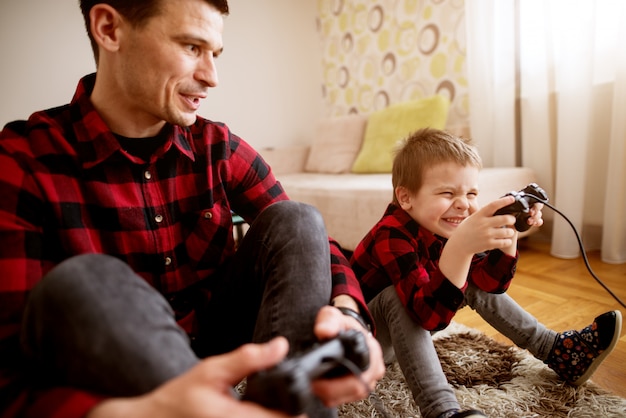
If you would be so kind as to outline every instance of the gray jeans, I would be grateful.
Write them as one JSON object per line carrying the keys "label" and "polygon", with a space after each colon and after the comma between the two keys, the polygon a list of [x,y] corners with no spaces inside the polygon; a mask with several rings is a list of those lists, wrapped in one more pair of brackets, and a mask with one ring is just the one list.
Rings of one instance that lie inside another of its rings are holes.
{"label": "gray jeans", "polygon": [[[397,360],[422,416],[426,418],[437,417],[447,411],[460,408],[457,399],[444,374],[432,340],[431,332],[424,329],[411,318],[397,296],[394,288],[390,286],[377,295],[368,305],[376,323],[377,331],[377,338],[381,344],[386,362]],[[557,333],[545,327],[506,294],[492,294],[485,292],[470,284],[465,295],[465,303],[478,313],[497,330],[520,347],[527,349],[536,357],[542,360],[546,359],[554,343]]]}
{"label": "gray jeans", "polygon": [[[245,236],[227,273],[223,274],[210,302],[199,308],[200,342],[190,342],[188,336],[177,324],[170,304],[163,296],[118,259],[103,254],[89,254],[72,257],[52,269],[31,292],[24,315],[22,337],[23,352],[33,366],[33,376],[41,377],[43,385],[69,385],[113,396],[132,396],[145,393],[194,366],[203,355],[229,351],[246,342],[264,342],[280,334],[290,341],[291,353],[301,350],[314,340],[313,325],[318,310],[329,302],[331,291],[330,259],[328,239],[321,216],[313,207],[299,203],[287,201],[273,204],[261,213]],[[321,407],[320,403],[307,412],[313,417],[334,417],[337,411]]]}

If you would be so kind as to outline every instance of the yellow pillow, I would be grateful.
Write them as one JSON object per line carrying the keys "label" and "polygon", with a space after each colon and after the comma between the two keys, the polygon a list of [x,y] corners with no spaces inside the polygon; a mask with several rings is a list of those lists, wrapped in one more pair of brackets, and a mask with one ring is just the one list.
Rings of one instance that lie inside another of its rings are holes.
{"label": "yellow pillow", "polygon": [[394,152],[396,144],[414,131],[424,128],[444,129],[446,123],[449,106],[449,100],[440,94],[425,98],[396,104],[370,114],[366,128],[362,146],[352,167],[352,173],[384,173],[391,172]]}

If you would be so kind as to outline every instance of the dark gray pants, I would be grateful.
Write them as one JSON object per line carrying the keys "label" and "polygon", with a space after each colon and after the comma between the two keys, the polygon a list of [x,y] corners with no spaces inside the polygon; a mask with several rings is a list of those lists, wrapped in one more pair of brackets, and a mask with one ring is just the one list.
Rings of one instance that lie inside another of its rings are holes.
{"label": "dark gray pants", "polygon": [[[376,323],[378,339],[382,347],[386,362],[391,362],[395,357],[399,364],[416,403],[420,409],[421,416],[427,418],[437,417],[447,411],[460,408],[457,398],[444,373],[430,333],[410,317],[406,309],[401,302],[393,286],[389,286],[370,301],[368,305]],[[539,359],[545,360],[548,356],[558,333],[548,329],[522,308],[507,293],[497,294],[486,293],[470,283],[465,294],[465,303],[477,312],[488,323],[519,346],[527,349]]]}
{"label": "dark gray pants", "polygon": [[[279,334],[287,337],[294,353],[314,341],[313,328],[316,312],[330,301],[331,287],[329,246],[323,220],[315,209],[307,205],[288,201],[277,203],[267,208],[251,226],[241,243],[230,269],[213,295],[212,301],[201,309],[199,317],[201,327],[200,341],[193,344],[195,352],[186,334],[177,324],[168,301],[127,266],[116,258],[100,254],[89,254],[72,257],[51,270],[34,289],[29,298],[23,322],[22,342],[24,353],[32,362],[36,375],[45,377],[44,384],[74,386],[114,396],[132,396],[148,392],[168,380],[186,371],[198,362],[198,356],[229,351],[246,342],[264,342]],[[311,416],[336,416],[336,411],[317,407],[315,411],[308,411]]]}

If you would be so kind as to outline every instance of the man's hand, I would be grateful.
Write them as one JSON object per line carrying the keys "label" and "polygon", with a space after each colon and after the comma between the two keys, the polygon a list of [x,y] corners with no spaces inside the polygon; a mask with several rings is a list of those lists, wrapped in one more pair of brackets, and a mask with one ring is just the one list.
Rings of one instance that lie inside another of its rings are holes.
{"label": "man's hand", "polygon": [[166,383],[144,396],[135,398],[113,399],[104,402],[95,407],[86,418],[144,417],[155,418],[213,418],[229,416],[238,416],[266,418],[278,418],[288,416],[282,413],[264,408],[257,404],[240,400],[232,394],[232,388],[246,376],[253,373],[273,366],[284,359],[288,351],[288,342],[280,336],[265,344],[247,344],[227,354],[207,358],[182,375]]}
{"label": "man's hand", "polygon": [[[385,372],[385,367],[382,355],[382,350],[378,342],[369,331],[363,328],[356,319],[345,315],[335,307],[325,306],[319,311],[316,321],[314,332],[320,340],[326,340],[334,337],[341,331],[349,329],[357,329],[365,334],[370,356],[370,367],[359,376],[348,375],[331,379],[318,379],[312,383],[313,392],[323,401],[325,405],[331,407],[366,398],[375,387],[378,380],[382,378]],[[337,306],[345,306],[336,302]]]}

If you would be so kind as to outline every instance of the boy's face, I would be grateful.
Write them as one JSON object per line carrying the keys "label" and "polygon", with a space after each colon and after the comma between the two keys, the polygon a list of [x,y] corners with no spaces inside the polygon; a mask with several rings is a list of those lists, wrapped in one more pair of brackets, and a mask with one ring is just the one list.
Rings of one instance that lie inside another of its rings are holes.
{"label": "boy's face", "polygon": [[423,177],[423,184],[417,193],[413,194],[400,191],[397,196],[401,207],[419,224],[430,231],[448,239],[462,221],[478,209],[478,180],[479,168],[472,166],[464,166],[451,162],[447,162],[434,165],[424,170]]}

